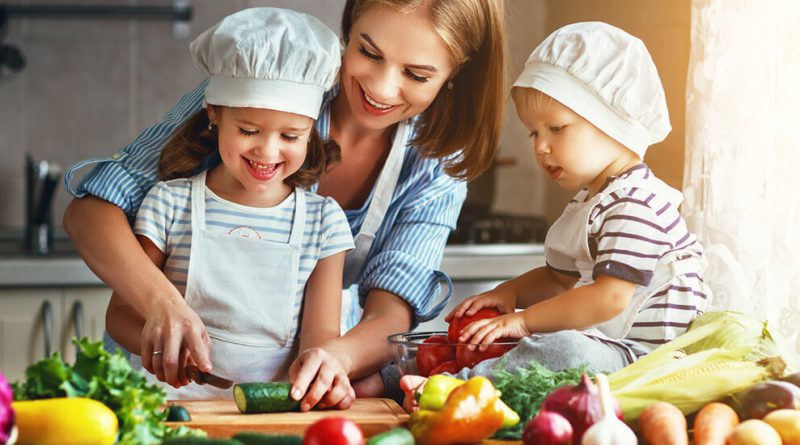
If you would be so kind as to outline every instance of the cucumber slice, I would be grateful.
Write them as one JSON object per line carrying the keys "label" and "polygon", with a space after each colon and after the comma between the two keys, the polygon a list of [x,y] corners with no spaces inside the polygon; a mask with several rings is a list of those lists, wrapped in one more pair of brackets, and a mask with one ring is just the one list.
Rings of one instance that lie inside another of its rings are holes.
{"label": "cucumber slice", "polygon": [[415,445],[415,440],[412,434],[408,429],[401,427],[397,427],[385,432],[372,436],[366,443],[366,445]]}
{"label": "cucumber slice", "polygon": [[291,384],[283,382],[251,382],[249,383],[242,383],[234,385],[234,399],[237,406],[241,413],[249,414],[256,413],[267,413],[297,411],[299,410],[299,402],[290,397]]}
{"label": "cucumber slice", "polygon": [[199,438],[195,437],[180,437],[174,438],[167,439],[162,442],[162,445],[244,445],[240,441],[232,439]]}
{"label": "cucumber slice", "polygon": [[253,432],[242,432],[234,435],[232,438],[241,442],[246,445],[302,445],[302,437],[297,435],[290,435],[268,434]]}
{"label": "cucumber slice", "polygon": [[172,404],[167,409],[168,411],[166,420],[169,421],[183,422],[187,422],[191,421],[191,417],[187,409],[183,406],[176,404]]}

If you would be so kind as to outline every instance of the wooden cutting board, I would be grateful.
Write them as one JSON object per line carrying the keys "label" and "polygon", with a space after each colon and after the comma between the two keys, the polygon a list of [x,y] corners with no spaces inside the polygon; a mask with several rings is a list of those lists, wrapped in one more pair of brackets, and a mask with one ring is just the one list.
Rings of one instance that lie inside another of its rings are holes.
{"label": "wooden cutting board", "polygon": [[358,398],[348,410],[322,410],[318,411],[262,414],[241,414],[232,400],[176,401],[188,410],[192,418],[191,422],[168,422],[169,425],[183,425],[204,430],[212,437],[226,438],[241,431],[251,431],[272,433],[301,434],[314,422],[325,417],[340,416],[350,418],[361,427],[366,437],[385,431],[397,426],[405,426],[409,416],[397,403],[390,399]]}

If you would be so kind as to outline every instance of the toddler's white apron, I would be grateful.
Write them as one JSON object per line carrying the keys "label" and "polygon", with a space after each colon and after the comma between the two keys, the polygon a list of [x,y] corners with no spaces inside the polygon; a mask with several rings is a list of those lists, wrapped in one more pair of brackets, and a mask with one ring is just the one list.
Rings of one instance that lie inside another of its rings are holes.
{"label": "toddler's white apron", "polygon": [[[668,200],[673,205],[678,206],[683,200],[682,194],[656,178],[643,179],[642,178],[613,180],[607,187],[585,202],[569,204],[548,231],[545,243],[545,252],[548,263],[555,268],[565,270],[577,270],[581,272],[581,276],[575,287],[587,285],[594,281],[592,276],[595,260],[591,254],[588,242],[589,238],[589,218],[592,210],[603,198],[620,189],[636,187],[652,192]],[[704,267],[702,258],[693,257],[677,259],[675,254],[667,254],[657,262],[650,285],[638,287],[625,310],[610,320],[582,331],[586,334],[608,340],[621,340],[628,334],[640,309],[647,299],[672,280],[673,276],[684,273],[702,271]]]}
{"label": "toddler's white apron", "polygon": [[[211,360],[214,374],[238,382],[287,380],[289,366],[297,353],[292,332],[301,247],[306,215],[304,191],[295,188],[295,205],[293,223],[288,244],[249,238],[245,238],[208,230],[205,223],[205,172],[194,177],[192,181],[192,237],[186,296],[187,305],[200,316],[211,339]],[[211,386],[192,384],[179,389],[166,388],[168,399],[232,398],[232,389],[223,390]]]}

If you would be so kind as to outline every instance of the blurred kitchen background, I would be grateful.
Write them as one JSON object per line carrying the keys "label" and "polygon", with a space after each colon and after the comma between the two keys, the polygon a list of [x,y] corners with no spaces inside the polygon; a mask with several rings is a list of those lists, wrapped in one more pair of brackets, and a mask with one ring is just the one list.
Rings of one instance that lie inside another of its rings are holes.
{"label": "blurred kitchen background", "polygon": [[[164,113],[203,78],[188,59],[189,40],[231,12],[252,6],[279,6],[312,13],[337,30],[344,0],[103,0],[28,0],[0,2],[10,8],[2,44],[18,49],[26,64],[18,73],[7,67],[0,69],[0,203],[0,227],[21,229],[24,224],[25,153],[66,167],[85,158],[109,156],[129,142],[146,127],[160,120]],[[665,86],[674,129],[665,141],[649,151],[646,160],[659,176],[678,189],[682,186],[684,94],[689,53],[690,1],[592,0],[508,0],[508,16],[511,56],[510,81],[516,77],[532,49],[552,30],[574,21],[599,20],[614,24],[642,38],[652,53]],[[560,212],[567,195],[538,172],[531,154],[526,132],[518,120],[510,100],[496,168],[470,188],[469,204],[503,214],[537,217],[551,223]],[[68,5],[137,6],[189,7],[192,15],[188,22],[148,18],[132,19],[29,15],[39,7]],[[54,195],[53,213],[55,226],[60,226],[60,218],[70,198],[61,185]],[[531,223],[522,229],[541,235],[540,225]]]}
{"label": "blurred kitchen background", "polygon": [[[40,202],[44,185],[28,186],[28,170],[41,177],[42,163],[26,168],[27,153],[35,161],[45,160],[52,175],[83,159],[110,156],[148,126],[159,121],[182,94],[194,88],[203,78],[190,61],[187,47],[192,38],[232,12],[254,6],[286,7],[313,14],[338,31],[343,0],[27,0],[0,2],[0,29],[0,132],[0,368],[12,379],[21,377],[26,365],[56,350],[71,358],[75,348],[68,342],[74,336],[102,337],[105,309],[111,291],[82,263],[60,228],[63,212],[71,198],[59,180],[52,196],[51,219],[54,237],[43,256],[30,253],[48,240],[24,247],[23,238],[29,208],[50,207],[49,202]],[[454,281],[454,298],[446,311],[464,297],[491,289],[500,282],[544,263],[541,244],[548,225],[557,217],[569,196],[537,171],[525,131],[509,99],[505,127],[494,167],[469,186],[469,196],[441,267]],[[649,1],[635,0],[507,0],[511,58],[509,82],[517,76],[532,49],[553,30],[573,21],[604,20],[641,37],[652,53],[664,82],[674,130],[664,142],[648,152],[647,163],[676,189],[682,187],[684,95],[689,50],[690,0]],[[75,12],[71,6],[127,7],[137,18],[106,17]],[[441,318],[422,324],[417,330],[439,330],[447,327]],[[29,229],[36,241],[41,224]]]}

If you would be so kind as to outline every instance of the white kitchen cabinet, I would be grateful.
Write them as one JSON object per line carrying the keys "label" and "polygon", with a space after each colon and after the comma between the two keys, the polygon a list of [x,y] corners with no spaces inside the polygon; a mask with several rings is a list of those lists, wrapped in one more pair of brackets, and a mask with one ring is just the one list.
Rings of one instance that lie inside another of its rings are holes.
{"label": "white kitchen cabinet", "polygon": [[60,347],[63,355],[70,361],[75,357],[76,350],[70,339],[74,337],[88,337],[96,341],[102,340],[105,327],[105,315],[107,306],[111,296],[111,290],[107,288],[87,287],[89,288],[64,288],[64,302],[62,316],[63,322],[60,339]]}
{"label": "white kitchen cabinet", "polygon": [[106,288],[88,287],[86,288],[12,288],[0,289],[0,368],[10,381],[24,378],[25,367],[43,358],[49,353],[59,351],[67,361],[74,361],[75,349],[70,340],[79,333],[95,340],[101,340],[104,327],[105,310],[112,291]]}

